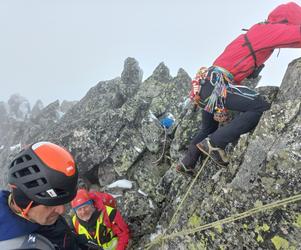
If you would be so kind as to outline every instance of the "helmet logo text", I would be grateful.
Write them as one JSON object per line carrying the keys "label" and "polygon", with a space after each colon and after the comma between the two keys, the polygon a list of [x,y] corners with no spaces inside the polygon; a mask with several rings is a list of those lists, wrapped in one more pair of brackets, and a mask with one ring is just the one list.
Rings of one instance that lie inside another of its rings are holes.
{"label": "helmet logo text", "polygon": [[57,197],[57,196],[56,192],[52,189],[50,189],[46,191],[51,197]]}

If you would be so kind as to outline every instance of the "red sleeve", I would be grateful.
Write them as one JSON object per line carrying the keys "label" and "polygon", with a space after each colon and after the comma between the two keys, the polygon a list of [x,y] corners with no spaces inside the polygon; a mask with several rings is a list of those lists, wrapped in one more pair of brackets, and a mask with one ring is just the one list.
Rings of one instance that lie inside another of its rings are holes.
{"label": "red sleeve", "polygon": [[116,250],[125,250],[128,244],[129,238],[129,231],[128,226],[122,217],[119,211],[117,210],[116,209],[116,214],[114,219],[112,223],[112,230],[114,234],[118,237],[118,244]]}

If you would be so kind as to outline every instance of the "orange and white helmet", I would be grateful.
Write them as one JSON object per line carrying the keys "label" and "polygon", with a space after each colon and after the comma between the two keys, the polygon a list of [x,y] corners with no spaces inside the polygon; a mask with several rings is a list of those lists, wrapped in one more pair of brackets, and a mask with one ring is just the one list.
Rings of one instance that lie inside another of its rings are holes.
{"label": "orange and white helmet", "polygon": [[49,206],[61,205],[70,202],[76,194],[77,190],[78,171],[73,158],[69,152],[62,147],[50,142],[38,142],[27,147],[17,154],[12,161],[9,167],[9,177],[8,181],[10,185],[23,193],[29,199],[37,204],[41,204]]}

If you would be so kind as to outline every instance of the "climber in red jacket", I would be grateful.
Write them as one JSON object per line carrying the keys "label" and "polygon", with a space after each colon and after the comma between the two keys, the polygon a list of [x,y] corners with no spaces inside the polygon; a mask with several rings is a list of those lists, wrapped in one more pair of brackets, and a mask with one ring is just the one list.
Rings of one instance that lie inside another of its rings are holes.
{"label": "climber in red jacket", "polygon": [[75,231],[78,234],[82,244],[91,246],[93,243],[100,248],[96,249],[111,250],[125,250],[127,247],[129,239],[129,231],[128,226],[122,217],[120,213],[116,208],[116,201],[110,194],[97,192],[89,192],[84,189],[79,189],[76,196],[72,201],[71,206],[75,212],[75,214],[72,219],[72,223]]}
{"label": "climber in red jacket", "polygon": [[[202,67],[192,82],[192,90],[190,96],[193,101],[202,107],[202,129],[193,139],[185,156],[176,167],[177,171],[191,175],[193,175],[196,162],[202,153],[209,156],[212,160],[221,165],[225,166],[229,163],[224,150],[227,144],[236,140],[243,134],[248,132],[254,128],[258,123],[264,111],[269,110],[269,105],[264,101],[262,97],[253,93],[248,90],[246,94],[237,87],[246,78],[256,78],[264,66],[264,62],[268,59],[276,48],[301,48],[301,7],[293,2],[280,5],[269,14],[267,21],[253,25],[245,34],[240,35],[226,47],[223,53],[217,58],[209,69]],[[242,112],[224,127],[218,127],[219,123],[227,119],[227,109]]]}

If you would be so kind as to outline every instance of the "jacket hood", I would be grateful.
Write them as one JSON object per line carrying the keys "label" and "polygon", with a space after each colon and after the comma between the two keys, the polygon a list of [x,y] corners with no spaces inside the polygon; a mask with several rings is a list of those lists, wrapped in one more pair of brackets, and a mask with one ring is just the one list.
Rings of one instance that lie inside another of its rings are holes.
{"label": "jacket hood", "polygon": [[273,23],[285,23],[293,25],[300,25],[301,23],[301,7],[297,4],[293,2],[291,2],[289,3],[280,5],[273,10],[269,15],[268,18],[268,22]]}

